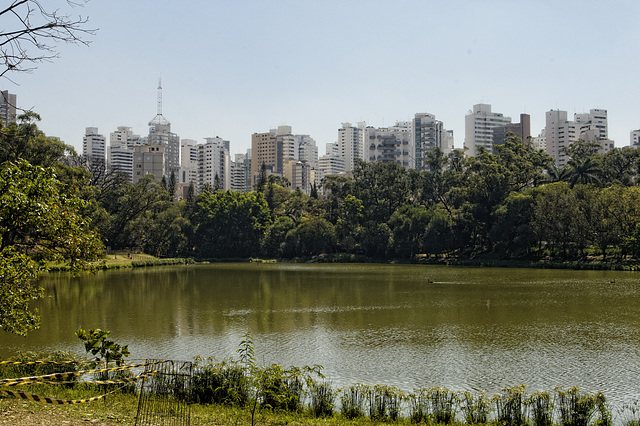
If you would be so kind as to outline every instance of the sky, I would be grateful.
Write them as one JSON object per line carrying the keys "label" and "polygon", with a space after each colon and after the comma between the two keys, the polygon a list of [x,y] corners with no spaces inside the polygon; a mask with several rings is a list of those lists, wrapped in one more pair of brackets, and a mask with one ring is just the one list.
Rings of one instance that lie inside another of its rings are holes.
{"label": "sky", "polygon": [[217,136],[230,141],[231,153],[244,153],[251,146],[251,134],[288,124],[295,134],[308,134],[316,140],[321,156],[327,143],[335,142],[341,123],[364,121],[373,127],[385,127],[427,111],[454,131],[455,147],[464,146],[464,118],[474,104],[484,103],[518,123],[520,113],[529,113],[534,137],[544,128],[545,112],[554,109],[567,110],[569,117],[596,108],[608,110],[609,136],[619,147],[629,145],[629,131],[640,128],[640,1],[516,0],[314,0],[91,0],[80,8],[70,8],[64,0],[40,0],[45,8],[90,18],[87,26],[98,30],[87,38],[89,46],[58,44],[59,58],[40,65],[32,73],[15,73],[0,82],[0,88],[16,94],[18,105],[41,114],[40,129],[81,150],[85,127],[95,127],[107,137],[120,126],[128,126],[144,137],[148,132],[148,122],[156,116],[158,80],[163,79],[163,114],[180,137],[204,142],[204,138]]}

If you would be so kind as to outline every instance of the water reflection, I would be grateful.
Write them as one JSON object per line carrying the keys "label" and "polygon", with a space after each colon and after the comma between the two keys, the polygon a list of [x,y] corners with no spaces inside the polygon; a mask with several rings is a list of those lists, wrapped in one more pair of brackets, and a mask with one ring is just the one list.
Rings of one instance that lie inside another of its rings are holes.
{"label": "water reflection", "polygon": [[632,273],[506,269],[474,269],[397,265],[300,265],[226,264],[121,270],[74,278],[64,274],[52,274],[42,281],[48,297],[39,303],[44,327],[25,339],[4,334],[0,351],[3,357],[21,350],[69,349],[82,353],[82,346],[73,333],[80,327],[110,329],[114,339],[129,346],[134,357],[190,359],[197,355],[222,359],[234,355],[244,331],[253,333],[258,362],[290,365],[321,364],[336,387],[356,382],[390,384],[409,390],[426,385],[497,392],[504,386],[525,383],[531,391],[577,385],[589,391],[604,391],[610,399],[628,401],[638,397],[635,381],[639,356],[637,346],[640,335],[637,276]]}

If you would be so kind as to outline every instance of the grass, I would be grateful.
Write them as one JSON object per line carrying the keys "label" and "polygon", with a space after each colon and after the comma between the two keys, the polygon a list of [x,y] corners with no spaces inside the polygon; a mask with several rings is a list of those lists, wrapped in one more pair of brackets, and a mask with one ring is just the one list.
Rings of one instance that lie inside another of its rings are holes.
{"label": "grass", "polygon": [[[93,424],[112,425],[133,424],[136,418],[138,399],[135,395],[116,394],[108,397],[106,401],[96,401],[85,404],[59,406],[29,401],[25,401],[7,398],[0,398],[0,424]],[[371,420],[365,417],[352,420],[338,414],[328,418],[317,418],[308,412],[298,413],[291,413],[279,411],[262,410],[256,419],[256,425],[329,425],[327,426],[385,424],[385,422]],[[191,409],[191,425],[242,425],[251,424],[251,410],[247,408],[238,408],[215,404],[209,405],[192,404]],[[66,397],[60,394],[56,397],[73,399],[92,396],[76,390],[66,392]],[[407,419],[401,419],[391,423],[400,425],[412,423]]]}

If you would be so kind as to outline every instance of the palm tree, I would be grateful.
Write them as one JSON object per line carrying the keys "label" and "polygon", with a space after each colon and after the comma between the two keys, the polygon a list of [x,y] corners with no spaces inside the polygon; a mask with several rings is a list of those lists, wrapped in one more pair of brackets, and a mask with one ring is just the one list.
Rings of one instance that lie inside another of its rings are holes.
{"label": "palm tree", "polygon": [[599,175],[601,171],[598,163],[589,158],[578,158],[574,159],[572,158],[568,163],[569,168],[568,177],[568,183],[572,189],[576,184],[585,184],[589,183],[596,184],[600,184],[600,179]]}

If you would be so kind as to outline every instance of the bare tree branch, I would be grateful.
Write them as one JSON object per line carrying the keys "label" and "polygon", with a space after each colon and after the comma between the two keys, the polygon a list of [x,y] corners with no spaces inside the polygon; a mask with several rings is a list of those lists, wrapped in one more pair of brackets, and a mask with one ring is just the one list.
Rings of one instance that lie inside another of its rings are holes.
{"label": "bare tree branch", "polygon": [[[0,11],[0,77],[6,77],[11,72],[30,72],[37,68],[37,64],[46,61],[50,61],[60,56],[55,45],[60,42],[76,44],[88,45],[87,36],[95,34],[96,30],[87,27],[88,18],[62,13],[58,10],[48,11],[41,5],[40,0],[12,0],[11,4]],[[76,1],[67,0],[67,4],[71,7],[81,6],[89,0]]]}

